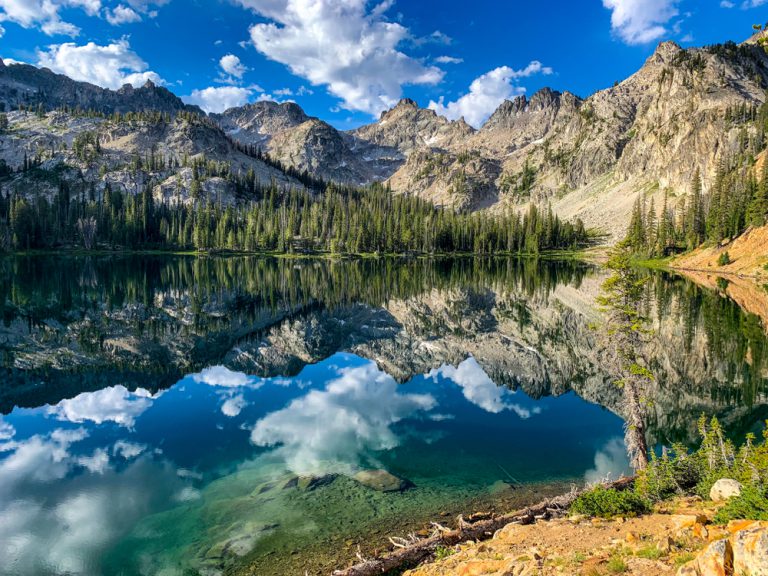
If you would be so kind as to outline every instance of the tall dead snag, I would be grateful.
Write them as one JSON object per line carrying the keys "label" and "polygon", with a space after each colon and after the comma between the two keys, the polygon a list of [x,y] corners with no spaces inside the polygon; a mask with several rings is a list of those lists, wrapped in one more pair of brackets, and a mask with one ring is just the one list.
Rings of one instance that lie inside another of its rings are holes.
{"label": "tall dead snag", "polygon": [[79,218],[77,222],[77,228],[82,238],[84,246],[87,250],[91,250],[95,244],[97,229],[97,221],[93,216],[88,218]]}
{"label": "tall dead snag", "polygon": [[648,384],[653,380],[653,375],[644,364],[640,352],[648,335],[647,320],[641,313],[641,305],[646,279],[631,263],[631,249],[626,241],[614,247],[606,267],[614,273],[603,283],[602,294],[598,299],[606,314],[606,324],[603,331],[608,352],[605,358],[606,367],[616,376],[616,384],[623,389],[623,412],[625,416],[625,442],[631,465],[636,471],[644,469],[648,463],[648,451],[645,422]]}

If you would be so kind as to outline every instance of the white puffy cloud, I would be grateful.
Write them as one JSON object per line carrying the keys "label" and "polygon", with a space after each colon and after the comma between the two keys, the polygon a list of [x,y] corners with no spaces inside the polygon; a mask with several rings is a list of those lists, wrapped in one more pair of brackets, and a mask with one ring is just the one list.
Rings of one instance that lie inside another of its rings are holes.
{"label": "white puffy cloud", "polygon": [[6,493],[11,493],[19,485],[28,485],[32,483],[45,483],[65,477],[75,463],[69,453],[70,446],[86,438],[88,433],[83,429],[73,430],[57,429],[47,436],[35,436],[20,442],[8,442],[0,448],[1,452],[11,452],[0,463],[0,502]]}
{"label": "white puffy cloud", "polygon": [[435,62],[442,64],[460,64],[465,61],[461,58],[454,57],[448,56],[440,56],[435,58]]}
{"label": "white puffy cloud", "polygon": [[[179,488],[167,468],[152,466],[148,461],[138,461],[119,475],[106,469],[96,484],[91,476],[76,475],[45,487],[43,492],[27,482],[21,483],[8,499],[0,498],[0,567],[12,566],[15,574],[42,574],[49,573],[81,575],[104,573],[100,561],[106,550],[131,529],[137,521],[149,511],[152,502],[166,504]],[[6,480],[0,470],[0,482]]]}
{"label": "white puffy cloud", "polygon": [[338,378],[329,382],[323,390],[314,390],[302,397],[294,400],[284,409],[271,413],[256,423],[251,435],[251,441],[258,446],[279,446],[274,455],[283,459],[290,470],[297,474],[319,475],[329,473],[353,473],[358,466],[369,461],[371,452],[395,448],[400,441],[391,428],[393,424],[422,411],[428,411],[435,407],[436,401],[432,396],[419,394],[401,394],[394,379],[378,369],[373,362],[363,366],[341,370]]}
{"label": "white puffy cloud", "polygon": [[403,85],[436,84],[442,80],[444,72],[433,66],[427,66],[399,50],[397,46],[410,37],[408,29],[397,23],[387,21],[383,15],[393,4],[393,0],[386,0],[369,10],[367,0],[237,0],[241,4],[273,22],[254,24],[250,30],[252,43],[262,54],[289,67],[292,72],[316,85],[325,85],[330,93],[342,100],[342,106],[346,109],[376,114],[391,107],[401,98]]}
{"label": "white puffy cloud", "polygon": [[117,26],[130,23],[140,22],[142,19],[140,15],[130,7],[122,4],[111,10],[107,10],[105,16],[108,22],[112,25]]}
{"label": "white puffy cloud", "polygon": [[203,89],[194,90],[191,95],[183,97],[184,102],[190,104],[197,105],[205,111],[211,113],[219,113],[231,108],[241,106],[247,103],[253,95],[253,91],[248,88],[233,86],[220,86],[218,87],[210,87]]}
{"label": "white puffy cloud", "polygon": [[47,35],[63,35],[76,36],[81,31],[78,27],[61,19],[60,10],[67,7],[83,9],[88,15],[93,16],[97,15],[101,8],[101,0],[0,0],[0,22],[5,21],[15,23],[25,28],[39,28]]}
{"label": "white puffy cloud", "polygon": [[249,68],[245,66],[237,56],[232,54],[227,54],[221,58],[219,64],[224,73],[234,79],[241,80]]}
{"label": "white puffy cloud", "polygon": [[62,4],[65,6],[77,7],[82,9],[90,16],[96,16],[102,8],[101,0],[65,0]]}
{"label": "white puffy cloud", "polygon": [[669,32],[666,26],[670,21],[679,14],[677,7],[679,0],[603,0],[604,7],[612,11],[611,20],[612,30],[626,43],[632,45],[645,44],[658,40]]}
{"label": "white puffy cloud", "polygon": [[243,373],[230,370],[223,366],[215,366],[204,369],[201,373],[192,375],[192,379],[198,383],[206,384],[210,386],[235,388],[248,386],[254,382],[253,378]]}
{"label": "white puffy cloud", "polygon": [[102,87],[116,89],[127,83],[138,87],[149,80],[157,84],[165,83],[157,73],[147,70],[148,66],[131,48],[126,38],[103,47],[91,42],[81,46],[71,43],[52,45],[45,51],[38,51],[38,65],[66,75],[73,79],[92,83]]}
{"label": "white puffy cloud", "polygon": [[434,377],[439,375],[452,381],[462,388],[463,395],[469,402],[490,413],[497,414],[507,410],[515,412],[520,418],[527,419],[532,415],[541,412],[538,408],[528,409],[516,403],[509,402],[507,397],[513,394],[507,389],[496,385],[484,371],[474,358],[470,357],[457,367],[449,366],[444,366],[437,370],[433,370],[428,376]]}
{"label": "white puffy cloud", "polygon": [[15,428],[10,424],[4,421],[3,417],[4,416],[0,415],[0,441],[10,440],[15,434]]}
{"label": "white puffy cloud", "polygon": [[506,66],[497,68],[475,79],[471,84],[468,93],[460,97],[455,101],[446,103],[442,96],[437,102],[430,101],[429,108],[452,120],[456,120],[462,117],[471,125],[475,127],[480,127],[502,102],[516,95],[524,93],[525,89],[517,84],[520,79],[541,73],[547,75],[552,73],[552,69],[544,66],[539,61],[532,61],[525,69],[516,70]]}
{"label": "white puffy cloud", "polygon": [[64,400],[55,406],[49,408],[49,413],[60,419],[76,423],[91,422],[98,424],[106,422],[113,422],[122,426],[132,428],[136,419],[153,404],[153,397],[148,391],[141,389],[132,392],[120,385],[92,392],[83,393],[71,399]]}
{"label": "white puffy cloud", "polygon": [[607,479],[616,479],[630,472],[630,465],[625,446],[621,438],[613,438],[606,443],[596,454],[594,460],[594,467],[585,473],[585,481],[589,484],[605,481]]}
{"label": "white puffy cloud", "polygon": [[103,474],[110,469],[109,462],[109,456],[107,452],[104,448],[98,448],[89,456],[79,456],[75,462],[90,472],[96,474]]}
{"label": "white puffy cloud", "polygon": [[118,440],[113,447],[113,454],[128,460],[135,458],[141,454],[147,449],[146,445],[131,442],[124,440]]}
{"label": "white puffy cloud", "polygon": [[238,394],[225,400],[225,401],[222,405],[221,410],[224,415],[228,417],[237,417],[248,404],[243,395],[242,394]]}

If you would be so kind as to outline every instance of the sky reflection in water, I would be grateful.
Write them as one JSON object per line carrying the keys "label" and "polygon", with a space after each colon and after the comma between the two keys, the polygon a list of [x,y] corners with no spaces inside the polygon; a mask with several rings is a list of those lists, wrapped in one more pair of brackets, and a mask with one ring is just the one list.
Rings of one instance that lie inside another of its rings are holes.
{"label": "sky reflection in water", "polygon": [[[198,518],[210,498],[241,491],[244,472],[251,483],[266,482],[289,474],[321,476],[335,473],[349,478],[361,469],[384,469],[415,482],[414,495],[423,490],[450,499],[452,490],[486,490],[511,476],[522,482],[617,475],[626,470],[619,419],[602,408],[586,403],[573,394],[534,401],[523,394],[496,386],[472,357],[455,367],[445,366],[401,385],[366,359],[338,353],[320,364],[306,367],[296,378],[261,379],[216,366],[186,378],[170,389],[153,394],[141,388],[132,392],[120,385],[78,395],[52,406],[17,410],[0,420],[0,573],[17,575],[111,573],[109,558],[127,537],[133,542],[159,537],[173,543],[164,548],[182,551],[191,542],[189,533],[170,534],[184,523],[162,521],[164,513]],[[156,556],[149,545],[146,554],[132,559],[127,573],[155,573],[171,561]],[[252,498],[249,504],[264,513],[263,524],[290,530],[295,518],[268,517],[270,506]],[[234,538],[214,524],[195,528],[194,541]],[[241,537],[250,529],[240,521],[238,546],[229,546],[238,556],[252,551],[258,539]],[[163,534],[150,534],[153,520],[161,522]],[[254,512],[243,506],[240,519]]]}

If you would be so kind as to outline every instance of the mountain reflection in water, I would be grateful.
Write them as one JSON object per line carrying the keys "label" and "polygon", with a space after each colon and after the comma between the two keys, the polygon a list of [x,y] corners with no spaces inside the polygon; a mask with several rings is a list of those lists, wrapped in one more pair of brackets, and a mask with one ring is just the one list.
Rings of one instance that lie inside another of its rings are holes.
{"label": "mountain reflection in water", "polygon": [[[601,319],[593,304],[603,277],[600,271],[581,263],[491,259],[322,261],[246,258],[107,257],[17,257],[0,259],[0,379],[0,574],[209,574],[253,568],[257,574],[285,574],[301,567],[318,574],[354,555],[343,543],[385,529],[372,542],[403,527],[403,517],[417,524],[453,507],[491,506],[515,497],[514,483],[529,486],[596,479],[625,472],[619,390],[601,369],[601,351],[592,326]],[[644,353],[656,376],[649,425],[652,442],[694,441],[699,414],[717,414],[734,435],[756,429],[766,416],[766,333],[760,321],[721,295],[672,276],[652,274],[645,305],[656,332]],[[361,484],[359,471],[383,471],[415,487],[404,492],[383,493]]]}

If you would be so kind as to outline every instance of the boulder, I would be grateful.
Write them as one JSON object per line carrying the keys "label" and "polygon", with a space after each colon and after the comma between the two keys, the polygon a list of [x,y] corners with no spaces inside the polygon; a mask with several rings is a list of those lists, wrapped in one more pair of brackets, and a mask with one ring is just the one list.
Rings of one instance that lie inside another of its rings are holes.
{"label": "boulder", "polygon": [[713,502],[721,502],[726,501],[733,497],[739,496],[741,494],[742,486],[737,480],[723,478],[717,481],[712,487],[710,491],[710,497]]}
{"label": "boulder", "polygon": [[412,482],[397,477],[384,470],[362,470],[354,475],[352,479],[365,486],[381,492],[401,492],[413,486]]}
{"label": "boulder", "polygon": [[729,540],[721,540],[712,543],[707,547],[697,560],[699,572],[703,575],[720,576],[733,575],[733,552]]}
{"label": "boulder", "polygon": [[733,552],[733,574],[738,575],[747,574],[751,576],[768,576],[768,522],[762,522],[749,529],[735,533],[730,539]]}

